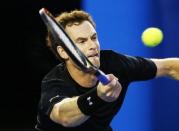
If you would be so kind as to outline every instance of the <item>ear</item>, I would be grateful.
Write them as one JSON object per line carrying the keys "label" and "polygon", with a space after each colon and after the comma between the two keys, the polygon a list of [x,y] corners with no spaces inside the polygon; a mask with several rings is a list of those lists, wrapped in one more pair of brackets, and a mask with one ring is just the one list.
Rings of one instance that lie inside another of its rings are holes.
{"label": "ear", "polygon": [[59,53],[60,57],[66,60],[70,58],[69,57],[65,51],[61,46],[57,46],[57,52]]}

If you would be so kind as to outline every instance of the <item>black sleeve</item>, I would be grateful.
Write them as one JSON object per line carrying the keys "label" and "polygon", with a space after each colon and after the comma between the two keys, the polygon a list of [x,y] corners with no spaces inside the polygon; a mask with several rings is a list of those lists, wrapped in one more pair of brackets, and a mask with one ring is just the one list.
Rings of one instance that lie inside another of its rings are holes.
{"label": "black sleeve", "polygon": [[139,57],[126,56],[126,60],[127,58],[128,60],[126,63],[126,71],[129,77],[130,82],[131,81],[135,81],[146,80],[154,78],[156,76],[157,68],[153,61],[149,59],[145,58]]}
{"label": "black sleeve", "polygon": [[102,59],[101,57],[102,65],[102,70],[105,70],[107,74],[108,73],[112,73],[120,79],[121,78],[125,79],[130,82],[133,81],[147,80],[150,79],[154,78],[156,75],[157,68],[153,61],[149,59],[140,57],[136,57],[125,55],[123,55],[119,53],[114,52],[114,51],[109,50],[105,52],[107,53],[102,52]]}
{"label": "black sleeve", "polygon": [[49,116],[54,105],[59,102],[65,98],[69,97],[67,96],[67,92],[62,81],[58,80],[51,80],[49,81],[43,81],[42,83],[41,92],[41,96],[39,106],[40,111],[44,114],[48,115]]}

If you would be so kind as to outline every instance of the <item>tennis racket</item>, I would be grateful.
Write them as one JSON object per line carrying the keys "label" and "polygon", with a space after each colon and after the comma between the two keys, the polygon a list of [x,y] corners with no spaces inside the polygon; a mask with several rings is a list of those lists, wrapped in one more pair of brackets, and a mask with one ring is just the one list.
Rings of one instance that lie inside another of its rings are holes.
{"label": "tennis racket", "polygon": [[109,83],[110,82],[106,75],[89,61],[88,59],[80,50],[74,43],[71,39],[67,34],[62,26],[57,22],[55,18],[47,9],[43,8],[39,10],[39,13],[42,19],[46,26],[50,31],[55,40],[62,42],[60,44],[69,56],[78,67],[85,72],[95,72],[95,74],[98,79],[101,83],[105,85]]}

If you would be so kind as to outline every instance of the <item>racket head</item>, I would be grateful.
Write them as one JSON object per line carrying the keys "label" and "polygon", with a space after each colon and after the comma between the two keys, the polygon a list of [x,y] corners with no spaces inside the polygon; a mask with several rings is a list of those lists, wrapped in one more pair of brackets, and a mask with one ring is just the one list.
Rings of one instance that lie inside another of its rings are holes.
{"label": "racket head", "polygon": [[73,61],[80,69],[86,72],[90,72],[98,70],[97,69],[97,67],[95,67],[81,51],[74,43],[65,31],[63,27],[57,22],[55,18],[47,9],[43,8],[39,10],[39,13],[43,21],[51,33],[53,37],[56,41],[60,41],[59,44],[60,42],[59,46],[63,46],[62,47]]}

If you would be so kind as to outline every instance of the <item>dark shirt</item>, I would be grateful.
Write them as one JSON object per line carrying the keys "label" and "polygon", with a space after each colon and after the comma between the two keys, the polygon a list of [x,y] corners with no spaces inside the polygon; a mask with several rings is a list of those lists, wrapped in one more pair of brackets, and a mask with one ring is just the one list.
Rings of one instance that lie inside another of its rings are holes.
{"label": "dark shirt", "polygon": [[155,64],[151,60],[144,58],[138,57],[134,57],[120,54],[110,50],[101,51],[100,57],[100,61],[101,65],[100,68],[104,73],[109,74],[114,74],[119,80],[122,86],[122,90],[120,95],[117,100],[99,108],[97,113],[95,113],[96,115],[91,117],[86,121],[80,125],[75,127],[65,127],[52,121],[49,116],[54,105],[64,99],[64,98],[78,96],[87,92],[93,88],[85,88],[76,83],[71,77],[64,63],[59,64],[48,73],[44,78],[42,82],[41,93],[41,97],[39,105],[36,128],[42,131],[112,131],[111,126],[110,128],[110,123],[114,117],[121,107],[127,90],[128,85],[133,81],[147,80],[155,77],[157,69]]}

